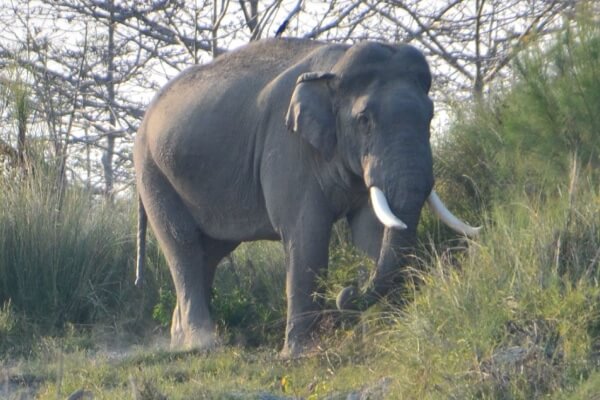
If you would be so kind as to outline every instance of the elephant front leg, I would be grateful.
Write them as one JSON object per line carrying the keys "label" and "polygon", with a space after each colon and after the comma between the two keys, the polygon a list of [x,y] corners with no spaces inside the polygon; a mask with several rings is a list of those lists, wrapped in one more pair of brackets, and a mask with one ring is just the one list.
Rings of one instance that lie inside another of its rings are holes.
{"label": "elephant front leg", "polygon": [[288,269],[287,270],[286,290],[287,298],[287,319],[285,341],[281,354],[282,358],[295,358],[309,351],[314,345],[314,336],[312,335],[321,315],[322,305],[317,295],[318,289],[318,277],[326,270],[328,259],[328,248],[331,229],[331,224],[325,227],[321,225],[316,229],[304,228],[299,230],[284,241]]}

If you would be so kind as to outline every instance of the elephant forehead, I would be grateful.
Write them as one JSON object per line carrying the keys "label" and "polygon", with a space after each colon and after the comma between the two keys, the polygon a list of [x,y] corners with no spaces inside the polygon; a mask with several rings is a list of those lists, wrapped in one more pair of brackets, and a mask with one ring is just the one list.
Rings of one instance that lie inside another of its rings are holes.
{"label": "elephant forehead", "polygon": [[393,48],[389,46],[378,43],[370,42],[364,42],[355,45],[349,48],[344,55],[336,64],[334,68],[334,72],[341,75],[354,73],[355,70],[360,69],[366,65],[385,63],[391,59],[393,55]]}
{"label": "elephant forehead", "polygon": [[382,80],[371,80],[367,86],[362,90],[354,89],[349,97],[350,101],[351,115],[356,116],[363,112],[368,112],[371,116],[376,118],[383,117],[395,118],[401,116],[398,114],[411,114],[416,118],[426,118],[432,115],[433,111],[433,105],[430,99],[415,82],[410,79],[401,78],[399,79],[393,78],[388,81]]}
{"label": "elephant forehead", "polygon": [[[364,46],[357,51],[353,51],[353,48],[349,49],[346,55],[335,65],[334,72],[340,76],[339,87],[342,91],[363,91],[373,83],[386,83],[397,80],[401,80],[418,83],[420,90],[426,93],[430,90],[432,80],[430,70],[423,54],[413,47],[406,45],[393,47],[376,44],[369,46]],[[374,52],[375,45],[380,48]]]}

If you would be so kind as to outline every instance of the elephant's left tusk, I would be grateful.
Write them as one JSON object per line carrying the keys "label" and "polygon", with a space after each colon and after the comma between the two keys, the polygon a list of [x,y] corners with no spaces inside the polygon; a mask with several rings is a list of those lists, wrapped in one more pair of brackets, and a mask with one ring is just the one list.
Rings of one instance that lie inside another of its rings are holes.
{"label": "elephant's left tusk", "polygon": [[375,214],[382,224],[389,228],[397,229],[402,230],[407,228],[406,224],[393,214],[386,199],[384,193],[380,189],[373,185],[370,189],[370,194],[372,206]]}
{"label": "elephant's left tusk", "polygon": [[432,190],[427,200],[432,210],[437,217],[448,226],[455,231],[466,236],[471,237],[477,236],[482,227],[472,227],[463,222],[451,213],[446,207],[436,193]]}

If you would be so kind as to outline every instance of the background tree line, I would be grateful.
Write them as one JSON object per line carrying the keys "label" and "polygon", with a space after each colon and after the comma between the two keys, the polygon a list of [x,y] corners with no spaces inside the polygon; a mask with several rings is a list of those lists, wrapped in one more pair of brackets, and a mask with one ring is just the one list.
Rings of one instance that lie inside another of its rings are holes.
{"label": "background tree line", "polygon": [[62,189],[69,183],[110,198],[132,186],[131,155],[132,139],[153,93],[178,72],[190,65],[207,62],[223,52],[253,40],[275,36],[308,38],[342,42],[353,42],[367,39],[413,43],[427,53],[436,77],[435,92],[437,107],[442,108],[453,101],[479,99],[511,77],[511,62],[528,41],[543,41],[547,35],[571,22],[579,1],[573,0],[446,0],[442,1],[350,0],[321,1],[313,0],[163,0],[130,2],[119,0],[4,0],[0,13],[0,170],[2,174],[26,174],[34,159],[56,172],[57,186]]}

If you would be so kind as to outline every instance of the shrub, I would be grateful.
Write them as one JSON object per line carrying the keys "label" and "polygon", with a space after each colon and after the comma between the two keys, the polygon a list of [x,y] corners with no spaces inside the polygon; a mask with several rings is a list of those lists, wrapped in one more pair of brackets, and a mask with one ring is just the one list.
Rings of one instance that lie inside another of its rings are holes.
{"label": "shrub", "polygon": [[582,16],[577,24],[560,33],[553,43],[528,49],[517,61],[515,84],[504,92],[477,105],[470,111],[458,110],[458,117],[447,137],[438,144],[436,164],[439,189],[457,213],[475,219],[486,218],[483,235],[457,251],[439,240],[429,246],[428,266],[421,274],[422,285],[415,289],[413,302],[379,317],[394,322],[383,340],[379,337],[376,343],[395,359],[399,398],[541,398],[550,394],[567,393],[584,394],[597,387],[598,347],[600,343],[600,193],[598,185],[600,177],[600,121],[595,110],[600,110],[600,27]]}
{"label": "shrub", "polygon": [[285,285],[285,269],[283,250],[280,244],[276,242],[254,242],[243,244],[221,263],[217,269],[213,290],[212,302],[213,316],[219,325],[221,330],[229,336],[230,341],[239,344],[257,345],[268,344],[274,347],[283,338],[286,310]]}

